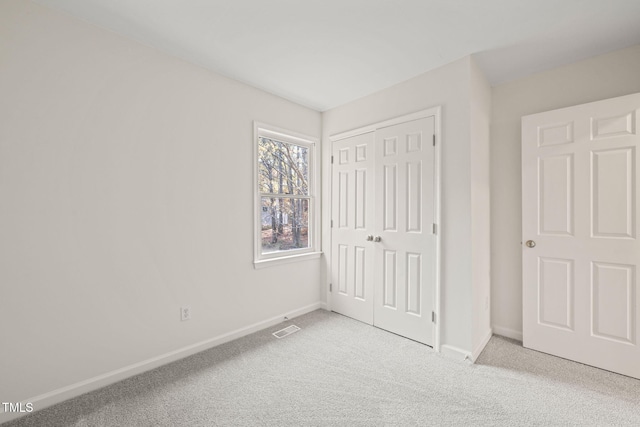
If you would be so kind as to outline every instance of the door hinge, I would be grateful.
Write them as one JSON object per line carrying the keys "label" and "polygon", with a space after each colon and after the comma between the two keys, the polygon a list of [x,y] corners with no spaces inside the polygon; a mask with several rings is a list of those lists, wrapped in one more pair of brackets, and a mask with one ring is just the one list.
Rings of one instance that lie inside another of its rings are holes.
{"label": "door hinge", "polygon": [[436,315],[434,311],[432,311],[432,317],[431,315],[432,321],[432,323],[436,323]]}
{"label": "door hinge", "polygon": [[332,292],[332,283],[330,283],[329,287],[329,291]]}
{"label": "door hinge", "polygon": [[331,159],[331,164],[335,163],[334,162],[334,157],[332,154]]}
{"label": "door hinge", "polygon": [[432,225],[432,232],[433,234],[437,234],[437,226],[434,222]]}
{"label": "door hinge", "polygon": [[434,133],[432,138],[433,146],[437,145],[436,144],[436,137]]}

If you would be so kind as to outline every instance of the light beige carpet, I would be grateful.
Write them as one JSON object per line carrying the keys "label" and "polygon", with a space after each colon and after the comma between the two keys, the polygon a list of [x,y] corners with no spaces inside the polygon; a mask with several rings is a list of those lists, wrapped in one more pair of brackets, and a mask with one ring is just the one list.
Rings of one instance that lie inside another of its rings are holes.
{"label": "light beige carpet", "polygon": [[[333,313],[317,311],[287,323],[243,338],[30,415],[6,426],[385,426],[441,425],[448,426],[640,426],[640,381],[522,348],[518,342],[494,336],[475,365],[445,357],[420,344]],[[291,323],[303,329],[283,339],[275,339],[271,333]]]}

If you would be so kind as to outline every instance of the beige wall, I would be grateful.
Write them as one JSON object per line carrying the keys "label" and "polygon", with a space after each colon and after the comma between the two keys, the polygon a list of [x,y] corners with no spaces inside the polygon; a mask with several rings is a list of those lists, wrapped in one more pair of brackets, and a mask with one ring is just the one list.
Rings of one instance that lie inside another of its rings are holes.
{"label": "beige wall", "polygon": [[[330,136],[342,132],[436,106],[442,106],[442,122],[441,223],[442,255],[441,260],[442,286],[440,319],[443,329],[441,339],[443,350],[452,349],[459,354],[472,354],[475,339],[473,326],[474,312],[473,288],[484,280],[484,287],[489,288],[488,275],[474,279],[472,256],[472,173],[476,173],[481,178],[485,174],[484,191],[488,191],[488,167],[471,170],[471,87],[473,78],[475,90],[485,95],[474,106],[474,111],[484,111],[476,115],[477,121],[474,126],[482,127],[481,122],[485,116],[484,133],[488,127],[488,115],[490,108],[489,88],[483,77],[478,75],[472,59],[467,57],[440,68],[428,72],[402,83],[323,113],[323,146],[325,163],[323,185],[325,189],[330,188],[330,172],[327,161],[330,150]],[[329,243],[330,231],[328,224],[329,218],[325,218],[325,243]],[[329,206],[328,191],[323,194],[324,205]],[[487,311],[485,325],[484,336],[488,333],[489,324]],[[484,146],[488,154],[488,137],[484,134]],[[489,251],[487,238],[484,247],[477,250]],[[477,213],[482,208],[478,204]],[[488,211],[485,216],[488,223]]]}
{"label": "beige wall", "polygon": [[[0,235],[0,324],[3,328],[0,355],[0,397],[3,402],[26,400],[207,340],[320,302],[320,259],[257,270],[253,269],[253,119],[320,138],[321,114],[213,73],[65,15],[22,0],[0,1]],[[192,320],[180,322],[179,307],[184,304],[192,307]]]}
{"label": "beige wall", "polygon": [[621,50],[534,75],[493,88],[493,104],[491,134],[491,252],[492,322],[494,332],[521,339],[522,327],[522,314],[521,215],[521,116],[633,93],[640,92],[640,45],[629,48]]}
{"label": "beige wall", "polygon": [[491,328],[490,313],[490,130],[491,108],[491,88],[483,73],[472,59],[470,70],[470,141],[471,211],[472,279],[473,339],[473,358],[477,357],[490,337]]}

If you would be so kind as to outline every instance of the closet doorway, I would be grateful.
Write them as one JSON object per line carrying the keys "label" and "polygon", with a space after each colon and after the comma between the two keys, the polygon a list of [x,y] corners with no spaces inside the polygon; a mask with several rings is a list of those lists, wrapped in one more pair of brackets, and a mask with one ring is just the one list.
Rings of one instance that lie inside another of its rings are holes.
{"label": "closet doorway", "polygon": [[438,293],[438,178],[439,139],[437,132],[439,117],[438,108],[337,135],[332,137],[332,223],[330,305],[334,311],[428,345],[434,346]]}

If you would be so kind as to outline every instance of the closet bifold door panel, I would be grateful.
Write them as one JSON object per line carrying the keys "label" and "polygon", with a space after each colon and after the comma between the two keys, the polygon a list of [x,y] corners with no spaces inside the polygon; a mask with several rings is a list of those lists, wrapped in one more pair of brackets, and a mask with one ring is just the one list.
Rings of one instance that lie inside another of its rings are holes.
{"label": "closet bifold door panel", "polygon": [[374,130],[334,141],[332,151],[332,216],[331,309],[337,312],[428,345],[433,345],[434,336],[432,318],[437,263],[435,225],[435,116],[429,116],[372,129]]}
{"label": "closet bifold door panel", "polygon": [[374,149],[375,135],[373,131],[335,142],[333,147],[332,196],[332,277],[331,304],[332,310],[369,324],[373,324],[373,301],[374,247],[372,243],[374,230]]}
{"label": "closet bifold door panel", "polygon": [[432,143],[434,132],[434,119],[431,117],[376,130],[376,165],[375,240],[376,270],[374,274],[374,325],[414,340],[431,345],[432,341],[431,315],[433,300],[433,287],[435,276],[435,249],[436,245],[433,227],[434,221],[434,151]]}
{"label": "closet bifold door panel", "polygon": [[640,157],[639,117],[640,113],[640,93],[527,116],[522,118],[523,302],[523,346],[640,379],[640,294],[638,290],[638,268],[640,264],[639,222],[640,218],[640,179],[637,168]]}

